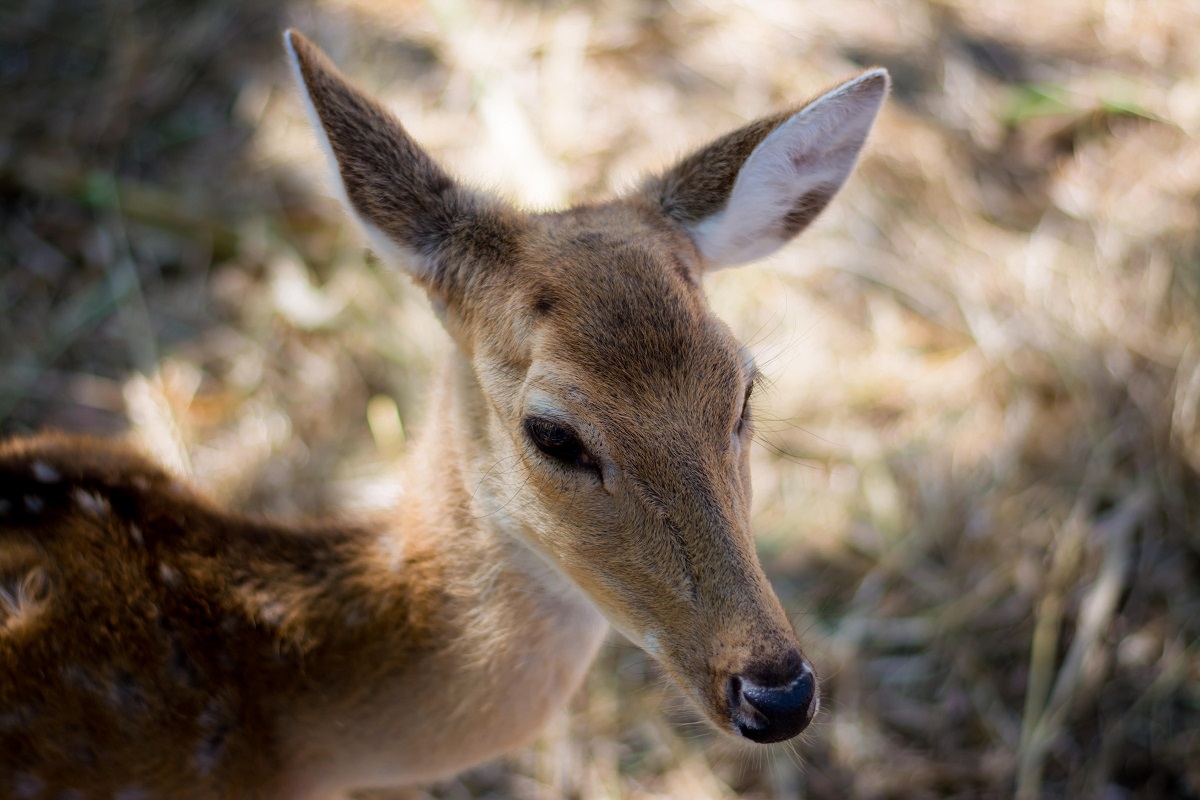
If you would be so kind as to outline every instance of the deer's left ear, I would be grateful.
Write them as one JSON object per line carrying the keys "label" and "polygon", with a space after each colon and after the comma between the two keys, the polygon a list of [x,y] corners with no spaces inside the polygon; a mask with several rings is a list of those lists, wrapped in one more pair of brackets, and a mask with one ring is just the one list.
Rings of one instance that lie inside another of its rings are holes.
{"label": "deer's left ear", "polygon": [[850,175],[890,86],[888,72],[876,68],[825,93],[796,112],[764,117],[719,139],[682,160],[667,172],[642,188],[667,216],[680,224],[694,240],[709,270],[736,265],[767,256],[801,232],[825,207]]}

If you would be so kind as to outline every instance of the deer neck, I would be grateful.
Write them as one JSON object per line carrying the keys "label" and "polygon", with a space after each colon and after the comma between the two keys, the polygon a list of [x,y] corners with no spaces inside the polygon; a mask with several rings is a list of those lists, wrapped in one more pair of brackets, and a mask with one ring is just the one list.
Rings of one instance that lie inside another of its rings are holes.
{"label": "deer neck", "polygon": [[[345,776],[348,782],[411,783],[442,778],[534,739],[551,715],[562,708],[580,684],[608,628],[605,620],[581,591],[529,545],[512,517],[488,512],[481,504],[479,471],[489,467],[476,420],[486,402],[464,356],[456,353],[435,395],[430,426],[407,466],[404,496],[395,510],[381,521],[365,567],[373,583],[392,582],[393,594],[421,599],[418,619],[408,609],[389,621],[385,612],[377,623],[426,633],[411,638],[394,634],[386,652],[359,654],[366,671],[351,707],[318,709],[313,718],[296,718],[298,735],[310,741],[316,720],[329,732],[302,760],[324,776]],[[297,786],[315,787],[302,767],[297,774]],[[391,661],[397,668],[384,671],[372,666]],[[416,742],[410,732],[418,729],[430,732]],[[320,790],[339,788],[335,777]],[[395,739],[396,749],[381,745]]]}

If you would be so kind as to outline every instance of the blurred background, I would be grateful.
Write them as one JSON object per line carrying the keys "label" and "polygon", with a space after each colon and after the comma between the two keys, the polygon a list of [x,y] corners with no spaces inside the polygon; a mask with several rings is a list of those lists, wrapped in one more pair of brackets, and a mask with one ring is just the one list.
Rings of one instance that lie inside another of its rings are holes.
{"label": "blurred background", "polygon": [[749,753],[708,732],[645,657],[614,634],[582,692],[536,746],[439,786],[374,798],[1200,798],[1200,58],[1200,8],[1194,0],[838,0],[511,0],[29,0],[0,8],[0,434],[51,428],[131,436],[225,503],[274,514],[319,513],[386,502],[390,468],[420,424],[427,388],[449,342],[408,280],[376,263],[324,188],[324,165],[285,72],[279,31],[296,25],[399,114],[410,131],[456,173],[536,209],[618,190],[717,134],[878,63],[891,69],[896,87],[851,184],[799,242],[765,263],[713,275],[706,284],[716,309],[754,350],[771,383],[758,402],[760,433],[754,464],[760,553],[826,684],[820,723],[797,744]]}

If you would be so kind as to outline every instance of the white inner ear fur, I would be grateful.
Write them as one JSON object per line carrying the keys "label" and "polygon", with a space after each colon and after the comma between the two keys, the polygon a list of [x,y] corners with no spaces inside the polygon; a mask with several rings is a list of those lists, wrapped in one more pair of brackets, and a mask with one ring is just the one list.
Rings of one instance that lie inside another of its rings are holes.
{"label": "white inner ear fur", "polygon": [[366,235],[371,247],[385,263],[403,268],[410,273],[421,271],[419,265],[425,264],[416,252],[401,246],[368,221],[359,215],[347,196],[337,160],[325,129],[313,103],[309,89],[304,77],[292,39],[292,31],[288,30],[284,35],[289,64],[296,84],[300,90],[302,105],[327,163],[327,184],[344,209]]}
{"label": "white inner ear fur", "polygon": [[695,225],[691,232],[710,270],[745,263],[769,255],[791,238],[785,218],[811,192],[821,206],[837,192],[853,169],[889,87],[887,71],[877,68],[833,89],[804,107],[772,132],[757,146],[740,170],[725,208]]}

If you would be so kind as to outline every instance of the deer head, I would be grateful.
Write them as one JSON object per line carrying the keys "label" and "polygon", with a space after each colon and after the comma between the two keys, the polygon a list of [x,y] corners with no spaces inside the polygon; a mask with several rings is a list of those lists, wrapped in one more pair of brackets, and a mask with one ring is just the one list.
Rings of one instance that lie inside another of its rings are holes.
{"label": "deer head", "polygon": [[289,31],[287,45],[310,115],[329,156],[344,203],[385,261],[407,271],[429,296],[462,354],[477,396],[466,458],[482,479],[473,501],[500,533],[521,543],[587,596],[617,628],[661,663],[672,679],[718,729],[761,743],[792,738],[810,722],[819,705],[817,679],[756,557],[750,517],[753,359],[708,307],[702,287],[704,273],[767,256],[805,229],[842,186],[855,164],[890,83],[886,71],[870,70],[798,108],[759,119],[696,151],[624,198],[547,213],[526,213],[458,182],[421,149],[392,115],[345,79],[313,43]]}

